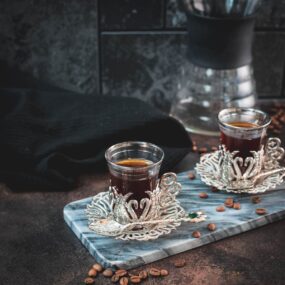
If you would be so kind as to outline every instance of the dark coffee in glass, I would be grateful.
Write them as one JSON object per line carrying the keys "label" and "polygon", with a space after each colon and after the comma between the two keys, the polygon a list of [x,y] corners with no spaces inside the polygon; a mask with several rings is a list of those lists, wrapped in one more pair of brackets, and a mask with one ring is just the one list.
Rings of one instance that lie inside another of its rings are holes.
{"label": "dark coffee in glass", "polygon": [[[157,188],[159,170],[164,156],[163,150],[154,144],[143,142],[123,142],[110,147],[106,152],[105,156],[108,163],[110,175],[110,186],[118,193],[124,195],[129,193],[131,194],[128,200],[138,200],[138,206],[143,198],[150,198],[146,191],[153,191]],[[137,207],[139,208],[134,210],[138,218],[142,213],[144,208]]]}
{"label": "dark coffee in glass", "polygon": [[239,156],[244,158],[252,155],[251,151],[259,151],[265,142],[267,128],[271,121],[269,115],[259,110],[242,108],[232,108],[228,109],[225,109],[220,112],[218,116],[220,130],[221,132],[221,144],[225,145],[226,149],[231,152],[235,151],[239,151],[238,157]]}

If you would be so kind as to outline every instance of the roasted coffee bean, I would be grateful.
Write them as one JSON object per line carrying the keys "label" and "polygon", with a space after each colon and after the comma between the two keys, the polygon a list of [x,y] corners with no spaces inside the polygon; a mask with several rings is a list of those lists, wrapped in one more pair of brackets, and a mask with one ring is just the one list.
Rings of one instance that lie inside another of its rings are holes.
{"label": "roasted coffee bean", "polygon": [[208,198],[208,194],[205,192],[201,192],[199,195],[200,198],[204,199]]}
{"label": "roasted coffee bean", "polygon": [[275,129],[272,131],[273,133],[279,135],[277,134],[281,134],[281,132],[282,131]]}
{"label": "roasted coffee bean", "polygon": [[138,276],[131,276],[130,279],[131,283],[136,284],[140,283],[141,282],[141,278]]}
{"label": "roasted coffee bean", "polygon": [[129,281],[127,277],[123,277],[121,278],[120,279],[119,284],[122,285],[128,285]]}
{"label": "roasted coffee bean", "polygon": [[96,277],[97,275],[97,271],[93,268],[89,270],[88,275],[90,277]]}
{"label": "roasted coffee bean", "polygon": [[151,268],[149,271],[149,275],[153,277],[159,277],[161,274],[160,270],[156,268]]}
{"label": "roasted coffee bean", "polygon": [[115,276],[114,274],[111,278],[111,280],[113,283],[117,283],[119,281],[120,277],[115,274]]}
{"label": "roasted coffee bean", "polygon": [[231,208],[233,207],[234,203],[234,199],[232,198],[226,198],[225,202],[224,203],[225,206]]}
{"label": "roasted coffee bean", "polygon": [[170,273],[165,269],[162,269],[160,272],[161,276],[166,276]]}
{"label": "roasted coffee bean", "polygon": [[116,275],[120,277],[126,276],[128,273],[127,271],[123,269],[118,269],[120,270],[115,271],[115,275]]}
{"label": "roasted coffee bean", "polygon": [[95,269],[98,273],[99,272],[103,271],[103,268],[101,264],[97,263],[92,266],[94,270]]}
{"label": "roasted coffee bean", "polygon": [[201,237],[201,233],[199,231],[196,231],[192,232],[192,237],[196,238],[200,238]]}
{"label": "roasted coffee bean", "polygon": [[198,148],[196,145],[192,145],[194,146],[192,148],[193,152],[197,152]]}
{"label": "roasted coffee bean", "polygon": [[148,276],[147,271],[143,270],[144,271],[139,272],[139,277],[142,279],[146,279]]}
{"label": "roasted coffee bean", "polygon": [[217,208],[216,206],[216,211],[219,212],[224,212],[225,211],[225,207],[223,206],[218,206]]}
{"label": "roasted coffee bean", "polygon": [[188,175],[188,177],[190,180],[194,180],[196,178],[194,173],[190,172]]}
{"label": "roasted coffee bean", "polygon": [[207,225],[208,230],[211,231],[215,231],[216,229],[216,225],[213,223],[211,223]]}
{"label": "roasted coffee bean", "polygon": [[213,151],[217,151],[218,149],[218,147],[214,146],[212,146],[211,149]]}
{"label": "roasted coffee bean", "polygon": [[255,204],[257,204],[261,202],[261,198],[258,196],[254,196],[251,198],[251,202]]}
{"label": "roasted coffee bean", "polygon": [[113,272],[112,269],[108,268],[104,270],[102,274],[104,275],[102,276],[108,277],[112,277],[113,276]]}
{"label": "roasted coffee bean", "polygon": [[257,208],[256,210],[256,214],[261,215],[263,215],[267,213],[267,210],[264,208]]}
{"label": "roasted coffee bean", "polygon": [[202,147],[198,149],[198,152],[201,154],[207,153],[208,149],[206,147]]}
{"label": "roasted coffee bean", "polygon": [[241,207],[240,203],[236,202],[233,204],[233,208],[237,210],[240,210],[241,208]]}
{"label": "roasted coffee bean", "polygon": [[178,268],[183,267],[185,266],[186,262],[184,259],[179,259],[174,262],[174,266]]}
{"label": "roasted coffee bean", "polygon": [[214,193],[219,191],[216,187],[212,186],[211,189],[212,192]]}
{"label": "roasted coffee bean", "polygon": [[85,278],[84,283],[87,284],[94,284],[95,280],[94,278],[88,277],[89,278]]}

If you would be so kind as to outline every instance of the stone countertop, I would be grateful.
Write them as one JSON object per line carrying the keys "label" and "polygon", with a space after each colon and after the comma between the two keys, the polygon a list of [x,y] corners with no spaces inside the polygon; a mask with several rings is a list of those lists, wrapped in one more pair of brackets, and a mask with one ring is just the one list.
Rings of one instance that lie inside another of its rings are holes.
{"label": "stone countertop", "polygon": [[[0,284],[11,285],[21,284],[60,285],[82,284],[88,270],[95,261],[64,222],[62,212],[63,208],[67,203],[87,197],[95,194],[94,187],[97,193],[106,189],[108,182],[108,177],[106,173],[102,173],[80,179],[78,188],[70,192],[53,192],[15,193],[1,184],[0,190]],[[180,284],[205,284],[240,284],[244,285],[249,284],[284,284],[285,274],[285,220],[266,226],[189,251],[168,258],[143,267],[143,269],[153,267],[169,269],[169,276],[161,280],[149,279],[143,284],[163,284],[167,285]],[[200,156],[194,153],[190,153],[174,171],[180,171],[192,168]],[[176,260],[182,258],[186,260],[186,266],[182,268],[175,268],[173,264]],[[113,284],[100,275],[95,284]],[[205,141],[202,137],[193,136],[197,143]],[[217,143],[217,139],[213,138],[207,143],[213,144]],[[284,139],[284,127],[283,132],[280,136]]]}

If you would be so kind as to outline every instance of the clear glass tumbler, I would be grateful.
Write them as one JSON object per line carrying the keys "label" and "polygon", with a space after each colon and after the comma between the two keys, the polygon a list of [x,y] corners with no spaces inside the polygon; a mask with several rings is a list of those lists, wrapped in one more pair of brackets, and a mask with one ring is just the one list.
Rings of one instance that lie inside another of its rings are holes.
{"label": "clear glass tumbler", "polygon": [[[144,198],[149,198],[147,191],[151,191],[155,190],[157,186],[160,167],[164,157],[164,151],[159,147],[151,143],[136,141],[131,141],[127,142],[123,142],[112,146],[105,152],[105,157],[107,161],[110,174],[110,186],[120,194],[125,195],[130,194],[129,199],[138,201],[139,202]],[[140,215],[140,209],[138,209],[136,214]]]}
{"label": "clear glass tumbler", "polygon": [[221,144],[225,145],[226,149],[230,151],[239,151],[239,156],[244,158],[250,156],[251,156],[251,151],[259,151],[264,143],[265,143],[267,127],[268,127],[271,121],[270,116],[266,113],[262,111],[256,109],[246,108],[229,108],[223,110],[219,112],[218,118],[219,126],[221,133]]}

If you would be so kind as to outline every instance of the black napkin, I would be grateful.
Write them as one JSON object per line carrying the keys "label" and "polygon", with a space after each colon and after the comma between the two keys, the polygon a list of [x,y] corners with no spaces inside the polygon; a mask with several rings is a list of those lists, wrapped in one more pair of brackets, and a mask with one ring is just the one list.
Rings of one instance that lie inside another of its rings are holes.
{"label": "black napkin", "polygon": [[187,133],[177,121],[147,104],[136,99],[129,98],[102,96],[94,96],[78,94],[66,91],[44,91],[29,89],[21,89],[1,88],[0,93],[0,181],[5,183],[14,190],[68,190],[73,188],[76,177],[84,173],[93,173],[105,169],[106,165],[104,157],[105,150],[110,146],[116,143],[129,140],[147,141],[161,146],[165,152],[165,159],[162,166],[162,172],[169,170],[190,151],[192,145]]}

